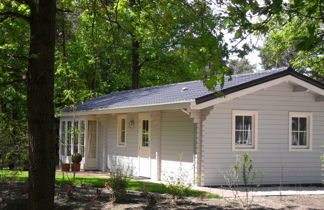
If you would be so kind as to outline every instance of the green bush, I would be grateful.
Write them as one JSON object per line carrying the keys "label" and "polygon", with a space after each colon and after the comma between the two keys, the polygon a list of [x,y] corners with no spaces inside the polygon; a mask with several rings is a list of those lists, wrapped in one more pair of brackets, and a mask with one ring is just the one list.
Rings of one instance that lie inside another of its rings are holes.
{"label": "green bush", "polygon": [[72,156],[72,163],[77,164],[79,164],[82,160],[82,155],[79,153],[74,153]]}
{"label": "green bush", "polygon": [[110,190],[111,190],[113,198],[112,199],[116,202],[118,202],[124,198],[127,192],[127,190],[130,181],[129,178],[130,177],[132,172],[129,171],[127,167],[126,169],[121,165],[116,165],[110,172],[110,177],[105,184],[105,187]]}
{"label": "green bush", "polygon": [[165,181],[167,182],[166,187],[168,191],[168,193],[172,195],[173,199],[181,199],[188,195],[191,187],[190,172],[186,170],[182,167],[182,164],[181,161],[179,167],[177,171],[167,173],[163,176],[165,176]]}

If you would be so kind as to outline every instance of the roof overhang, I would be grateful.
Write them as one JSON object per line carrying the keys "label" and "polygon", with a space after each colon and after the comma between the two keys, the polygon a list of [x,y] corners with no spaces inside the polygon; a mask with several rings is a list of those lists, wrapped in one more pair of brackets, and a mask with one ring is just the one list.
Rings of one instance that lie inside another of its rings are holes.
{"label": "roof overhang", "polygon": [[198,98],[192,103],[190,108],[193,110],[197,110],[202,109],[221,103],[249,94],[277,85],[281,83],[288,82],[293,83],[299,86],[303,87],[308,91],[310,91],[318,95],[316,98],[324,96],[324,85],[321,83],[296,72],[289,70],[279,72],[275,74],[255,80],[236,86],[227,89],[221,90],[224,95],[223,97],[219,97],[214,93],[203,96]]}
{"label": "roof overhang", "polygon": [[72,112],[74,111],[68,112],[63,112],[61,116],[62,117],[75,117],[91,115],[97,115],[108,114],[121,113],[142,112],[154,111],[161,110],[167,110],[178,109],[189,108],[191,104],[195,100],[190,100],[192,101],[183,101],[171,103],[163,103],[157,104],[145,105],[122,107],[114,108],[98,109],[94,110],[78,111]]}

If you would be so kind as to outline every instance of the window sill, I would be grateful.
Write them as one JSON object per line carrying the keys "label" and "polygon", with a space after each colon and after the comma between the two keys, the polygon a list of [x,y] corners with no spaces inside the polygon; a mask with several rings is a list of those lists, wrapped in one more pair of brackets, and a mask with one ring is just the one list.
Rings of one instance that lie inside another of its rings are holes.
{"label": "window sill", "polygon": [[313,150],[310,148],[300,147],[302,148],[295,147],[293,148],[289,148],[289,151],[294,152],[308,152]]}
{"label": "window sill", "polygon": [[250,152],[254,151],[257,151],[257,148],[246,148],[242,147],[240,148],[232,148],[232,151],[235,152],[248,151],[252,151]]}
{"label": "window sill", "polygon": [[126,144],[120,145],[122,144],[117,144],[117,147],[121,148],[125,148],[126,146]]}

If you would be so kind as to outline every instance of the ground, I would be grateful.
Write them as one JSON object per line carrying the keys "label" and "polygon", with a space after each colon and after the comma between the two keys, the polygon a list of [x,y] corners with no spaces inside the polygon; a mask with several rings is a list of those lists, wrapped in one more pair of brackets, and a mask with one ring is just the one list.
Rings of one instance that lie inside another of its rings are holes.
{"label": "ground", "polygon": [[[190,197],[178,201],[176,205],[170,203],[171,198],[167,195],[159,195],[160,199],[156,206],[150,207],[148,205],[145,197],[141,196],[141,192],[137,191],[129,191],[125,200],[118,204],[113,204],[109,202],[110,194],[106,189],[89,187],[85,186],[75,187],[71,196],[67,196],[67,186],[61,186],[57,185],[56,188],[55,204],[57,209],[140,209],[221,209],[242,209],[239,201],[232,198],[208,199],[202,199],[198,197]],[[267,197],[255,196],[253,202],[252,209],[324,209],[324,195],[295,195],[293,196],[269,196]],[[27,202],[27,186],[26,182],[15,182],[4,182],[0,183],[0,209],[25,209]],[[100,197],[96,200],[97,189],[101,191]]]}

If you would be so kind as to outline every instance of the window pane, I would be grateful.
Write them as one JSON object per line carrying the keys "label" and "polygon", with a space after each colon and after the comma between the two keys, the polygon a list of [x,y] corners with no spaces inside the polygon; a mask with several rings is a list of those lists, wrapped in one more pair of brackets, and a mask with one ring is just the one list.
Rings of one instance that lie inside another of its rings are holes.
{"label": "window pane", "polygon": [[307,132],[299,132],[299,145],[304,146],[306,146],[307,136]]}
{"label": "window pane", "polygon": [[71,151],[72,147],[71,149],[71,145],[72,137],[71,139],[72,135],[71,136],[72,132],[72,122],[70,121],[68,121],[67,126],[67,156],[71,156]]}
{"label": "window pane", "polygon": [[119,121],[118,132],[119,132],[118,136],[119,134],[118,139],[118,143],[119,145],[123,145],[125,144],[126,136],[126,119],[120,119]]}
{"label": "window pane", "polygon": [[61,155],[65,156],[65,143],[66,145],[65,139],[66,141],[65,136],[66,133],[65,128],[65,122],[64,120],[61,124],[61,135],[60,139],[61,145]]}
{"label": "window pane", "polygon": [[144,147],[148,147],[149,145],[149,121],[147,120],[143,120],[142,123],[142,146]]}
{"label": "window pane", "polygon": [[251,130],[252,128],[252,116],[244,116],[244,130]]}
{"label": "window pane", "polygon": [[121,122],[121,130],[125,130],[125,119],[122,119]]}
{"label": "window pane", "polygon": [[294,131],[298,131],[298,118],[296,117],[292,117],[292,130]]}
{"label": "window pane", "polygon": [[235,144],[239,145],[242,144],[243,144],[243,138],[244,132],[242,131],[236,131],[235,134]]}
{"label": "window pane", "polygon": [[244,144],[248,145],[252,145],[252,131],[251,130],[249,131],[244,131],[244,142],[243,140]]}
{"label": "window pane", "polygon": [[79,133],[79,129],[78,124],[79,124],[77,120],[75,123],[74,121],[74,125],[73,132],[74,130],[73,137],[74,135],[73,142],[74,144],[73,149],[73,153],[78,153],[79,151],[78,152],[78,147],[79,139],[78,141]]}
{"label": "window pane", "polygon": [[236,122],[236,130],[242,130],[243,128],[243,116],[235,116]]}
{"label": "window pane", "polygon": [[125,131],[121,131],[121,137],[120,141],[121,143],[125,143]]}
{"label": "window pane", "polygon": [[298,145],[298,132],[292,132],[292,145]]}
{"label": "window pane", "polygon": [[306,131],[307,127],[307,119],[305,118],[299,118],[299,130],[302,131]]}

